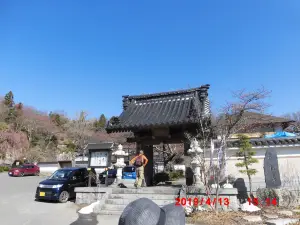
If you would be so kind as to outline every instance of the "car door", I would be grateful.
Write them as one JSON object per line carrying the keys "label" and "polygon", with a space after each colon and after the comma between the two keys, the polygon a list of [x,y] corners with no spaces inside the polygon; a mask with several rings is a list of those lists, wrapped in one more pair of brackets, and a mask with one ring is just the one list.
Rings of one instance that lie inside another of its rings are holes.
{"label": "car door", "polygon": [[76,197],[75,190],[76,187],[84,187],[85,185],[84,175],[83,170],[79,170],[73,171],[70,177],[68,187],[69,190],[68,191],[70,195],[70,197]]}
{"label": "car door", "polygon": [[24,167],[23,165],[24,175],[30,175],[30,166],[29,165],[25,165]]}
{"label": "car door", "polygon": [[34,165],[27,166],[29,167],[29,173],[30,175],[34,175],[35,173]]}

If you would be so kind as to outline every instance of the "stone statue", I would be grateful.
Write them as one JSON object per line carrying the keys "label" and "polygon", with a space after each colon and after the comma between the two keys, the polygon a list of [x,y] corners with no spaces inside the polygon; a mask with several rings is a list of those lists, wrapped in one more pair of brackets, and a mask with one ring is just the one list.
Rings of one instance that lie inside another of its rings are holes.
{"label": "stone statue", "polygon": [[113,152],[112,154],[116,156],[117,160],[117,161],[114,165],[117,169],[117,183],[120,183],[122,179],[122,170],[126,165],[124,161],[124,157],[129,155],[127,154],[129,153],[125,153],[124,149],[123,151],[123,147],[120,143],[120,145],[118,145],[118,147],[117,151]]}
{"label": "stone statue", "polygon": [[201,164],[203,160],[203,151],[200,146],[199,143],[195,137],[191,142],[190,148],[188,151],[189,155],[190,153],[192,157],[192,162],[191,162],[194,174],[194,180],[193,185],[200,187],[203,187],[204,185],[201,181]]}

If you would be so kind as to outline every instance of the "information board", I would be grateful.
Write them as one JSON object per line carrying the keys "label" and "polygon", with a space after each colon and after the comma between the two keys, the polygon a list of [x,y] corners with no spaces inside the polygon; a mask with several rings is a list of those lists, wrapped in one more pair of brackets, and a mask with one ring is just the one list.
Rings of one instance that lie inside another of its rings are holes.
{"label": "information board", "polygon": [[106,151],[93,151],[92,153],[91,151],[90,160],[90,166],[93,167],[104,167],[108,166],[108,152]]}

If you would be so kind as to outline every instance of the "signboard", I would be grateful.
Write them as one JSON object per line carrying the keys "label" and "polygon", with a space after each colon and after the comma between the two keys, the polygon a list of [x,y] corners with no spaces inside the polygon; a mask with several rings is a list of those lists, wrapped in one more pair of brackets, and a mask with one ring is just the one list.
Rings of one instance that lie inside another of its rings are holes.
{"label": "signboard", "polygon": [[108,143],[90,144],[88,146],[88,150],[89,154],[88,161],[88,167],[93,168],[103,168],[103,169],[111,166],[112,149],[113,149],[114,144],[109,142],[110,143],[106,142]]}
{"label": "signboard", "polygon": [[92,153],[91,151],[90,160],[90,166],[93,167],[104,167],[108,166],[108,151],[93,151]]}

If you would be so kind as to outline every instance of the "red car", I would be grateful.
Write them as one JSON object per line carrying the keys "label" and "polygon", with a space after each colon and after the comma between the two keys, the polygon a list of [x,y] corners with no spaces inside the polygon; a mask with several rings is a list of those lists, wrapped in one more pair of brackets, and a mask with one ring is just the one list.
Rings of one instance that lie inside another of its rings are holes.
{"label": "red car", "polygon": [[10,169],[8,173],[9,176],[16,176],[33,175],[38,176],[40,173],[40,168],[37,166],[33,164],[23,164],[22,166]]}

